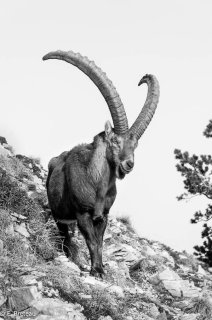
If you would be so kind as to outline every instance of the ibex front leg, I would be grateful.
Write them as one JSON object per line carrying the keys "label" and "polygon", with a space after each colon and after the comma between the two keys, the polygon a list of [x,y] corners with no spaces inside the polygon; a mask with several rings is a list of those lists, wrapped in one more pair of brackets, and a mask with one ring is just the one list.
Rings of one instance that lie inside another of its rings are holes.
{"label": "ibex front leg", "polygon": [[90,253],[91,261],[91,275],[99,275],[101,276],[104,272],[103,268],[102,267],[102,261],[101,257],[99,253],[99,243],[97,235],[95,231],[91,215],[87,212],[83,213],[78,213],[77,216],[78,226],[85,239]]}
{"label": "ibex front leg", "polygon": [[98,243],[98,253],[99,259],[103,270],[102,256],[103,242],[103,238],[104,234],[107,224],[108,218],[108,214],[106,213],[104,213],[103,220],[101,221],[102,222],[94,223],[94,228]]}

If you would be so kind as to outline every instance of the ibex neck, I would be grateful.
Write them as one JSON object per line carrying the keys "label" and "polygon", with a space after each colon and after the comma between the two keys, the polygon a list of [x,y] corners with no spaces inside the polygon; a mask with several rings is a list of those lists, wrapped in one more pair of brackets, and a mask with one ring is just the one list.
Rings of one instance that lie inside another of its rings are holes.
{"label": "ibex neck", "polygon": [[106,162],[106,150],[107,146],[102,137],[100,136],[96,136],[93,145],[94,147],[92,156],[88,167],[88,171],[91,175],[95,181],[99,181],[101,178],[103,174],[105,168]]}

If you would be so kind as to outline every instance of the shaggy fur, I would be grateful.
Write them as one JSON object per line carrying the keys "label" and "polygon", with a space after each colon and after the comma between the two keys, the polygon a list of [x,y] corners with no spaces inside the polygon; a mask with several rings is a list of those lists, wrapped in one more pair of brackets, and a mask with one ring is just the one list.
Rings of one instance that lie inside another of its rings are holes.
{"label": "shaggy fur", "polygon": [[93,143],[80,145],[75,147],[70,152],[64,152],[59,156],[52,159],[49,164],[49,172],[47,180],[47,191],[49,203],[53,215],[64,241],[64,250],[67,256],[70,256],[70,238],[67,224],[77,218],[78,226],[84,236],[88,246],[91,257],[91,274],[103,274],[102,255],[102,245],[104,232],[107,224],[107,216],[116,196],[116,178],[123,179],[125,175],[132,170],[134,161],[134,150],[137,145],[137,140],[132,136],[128,137],[118,136],[114,133],[112,128],[109,122],[106,122],[105,131],[94,137]]}

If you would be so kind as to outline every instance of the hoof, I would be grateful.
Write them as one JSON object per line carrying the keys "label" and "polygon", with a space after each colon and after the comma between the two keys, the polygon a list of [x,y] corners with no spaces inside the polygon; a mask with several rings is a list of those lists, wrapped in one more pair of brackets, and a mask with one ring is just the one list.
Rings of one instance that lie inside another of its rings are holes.
{"label": "hoof", "polygon": [[103,275],[105,274],[103,268],[99,267],[95,267],[97,268],[92,268],[90,272],[90,275],[95,277],[98,278],[103,279]]}

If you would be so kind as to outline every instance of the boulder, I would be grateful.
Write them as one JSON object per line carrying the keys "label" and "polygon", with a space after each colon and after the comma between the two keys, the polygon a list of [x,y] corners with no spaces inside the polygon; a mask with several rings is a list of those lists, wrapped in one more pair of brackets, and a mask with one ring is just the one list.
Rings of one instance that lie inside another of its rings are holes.
{"label": "boulder", "polygon": [[39,292],[37,290],[36,286],[28,286],[26,287],[16,288],[12,288],[11,291],[11,295],[9,299],[9,304],[11,309],[17,311],[22,311],[26,309],[30,306],[30,303],[34,300],[41,298],[41,296]]}
{"label": "boulder", "polygon": [[162,284],[163,286],[172,296],[177,297],[187,297],[185,298],[197,297],[199,294],[200,289],[196,287],[191,283],[190,284],[188,280],[182,280],[176,272],[167,268],[162,272],[159,273],[151,278],[151,283],[157,285]]}

